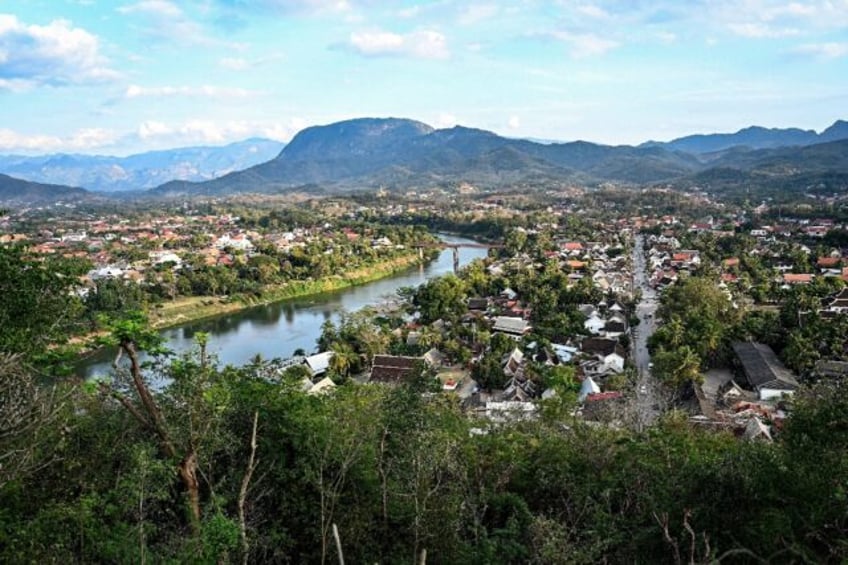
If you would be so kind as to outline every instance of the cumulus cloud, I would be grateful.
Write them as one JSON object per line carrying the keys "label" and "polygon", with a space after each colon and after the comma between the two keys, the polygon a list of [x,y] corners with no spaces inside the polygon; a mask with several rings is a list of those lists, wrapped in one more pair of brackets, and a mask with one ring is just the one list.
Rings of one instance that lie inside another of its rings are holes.
{"label": "cumulus cloud", "polygon": [[445,36],[441,32],[430,30],[422,30],[404,34],[400,34],[383,31],[355,32],[351,34],[347,46],[351,50],[356,53],[367,57],[392,56],[398,56],[425,59],[445,59],[450,57],[450,53]]}
{"label": "cumulus cloud", "polygon": [[124,99],[131,99],[149,97],[198,97],[231,99],[238,98],[246,98],[257,95],[257,92],[246,89],[234,87],[222,87],[205,85],[196,87],[192,86],[170,86],[144,87],[136,85],[130,85],[124,93]]}
{"label": "cumulus cloud", "polygon": [[44,153],[60,151],[82,151],[95,149],[112,144],[118,138],[114,131],[96,128],[87,128],[80,130],[66,137],[42,134],[24,134],[8,129],[0,129],[0,151],[6,152],[39,153]]}
{"label": "cumulus cloud", "polygon": [[14,15],[0,14],[0,89],[23,90],[42,85],[60,86],[108,81],[117,77],[118,73],[108,67],[106,59],[99,53],[99,39],[83,29],[74,27],[68,20],[55,20],[46,26],[28,25],[20,21]]}
{"label": "cumulus cloud", "polygon": [[793,50],[793,53],[810,56],[822,59],[833,59],[848,56],[848,42],[829,42],[825,43],[814,43],[801,45]]}
{"label": "cumulus cloud", "polygon": [[508,127],[511,129],[515,130],[520,128],[521,126],[520,117],[516,115],[513,115],[509,117],[508,122]]}

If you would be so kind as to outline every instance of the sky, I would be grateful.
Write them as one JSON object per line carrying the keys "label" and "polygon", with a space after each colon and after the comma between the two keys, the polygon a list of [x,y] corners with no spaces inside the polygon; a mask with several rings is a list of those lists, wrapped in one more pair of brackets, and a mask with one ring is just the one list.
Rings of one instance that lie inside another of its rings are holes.
{"label": "sky", "polygon": [[511,137],[621,144],[670,139],[694,133],[729,132],[751,125],[822,130],[837,119],[848,119],[848,0],[514,0],[507,2],[436,0],[430,2],[359,0],[0,0],[0,153],[32,154],[66,152],[122,155],[150,150],[193,145],[219,145],[256,136],[288,141],[304,127],[358,117],[400,117],[416,119],[437,127],[465,126],[486,129]]}

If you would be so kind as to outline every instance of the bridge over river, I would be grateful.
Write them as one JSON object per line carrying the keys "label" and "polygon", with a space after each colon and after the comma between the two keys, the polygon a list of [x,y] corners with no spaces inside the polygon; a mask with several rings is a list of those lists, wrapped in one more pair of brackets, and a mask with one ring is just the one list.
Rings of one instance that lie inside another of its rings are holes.
{"label": "bridge over river", "polygon": [[426,244],[422,244],[418,245],[420,257],[423,259],[424,249],[429,248],[452,249],[453,267],[454,274],[460,269],[460,249],[475,249],[486,250],[499,248],[503,248],[505,244],[499,243],[486,243],[465,241],[461,242],[453,241],[443,241]]}

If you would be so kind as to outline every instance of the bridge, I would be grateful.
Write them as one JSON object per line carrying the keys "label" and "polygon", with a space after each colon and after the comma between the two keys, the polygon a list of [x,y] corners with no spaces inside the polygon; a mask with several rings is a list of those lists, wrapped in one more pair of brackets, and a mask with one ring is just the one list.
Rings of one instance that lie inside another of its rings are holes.
{"label": "bridge", "polygon": [[476,242],[462,243],[438,241],[440,242],[422,243],[415,246],[419,248],[419,257],[423,259],[424,248],[428,248],[451,249],[453,254],[453,269],[455,273],[459,270],[459,248],[484,249],[504,248],[504,243],[480,243]]}

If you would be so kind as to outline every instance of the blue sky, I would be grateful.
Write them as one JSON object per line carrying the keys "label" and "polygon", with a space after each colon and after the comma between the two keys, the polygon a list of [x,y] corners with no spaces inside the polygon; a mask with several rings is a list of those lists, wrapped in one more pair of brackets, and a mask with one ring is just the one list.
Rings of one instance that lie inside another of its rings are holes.
{"label": "blue sky", "polygon": [[411,117],[441,128],[458,124],[492,130],[507,136],[633,144],[649,139],[665,140],[695,132],[733,131],[751,124],[821,130],[838,118],[848,119],[848,0],[514,0],[510,2],[334,0],[3,0],[0,4],[0,153],[70,152],[116,154],[188,145],[220,144],[258,135],[286,141],[305,126],[364,116]]}

